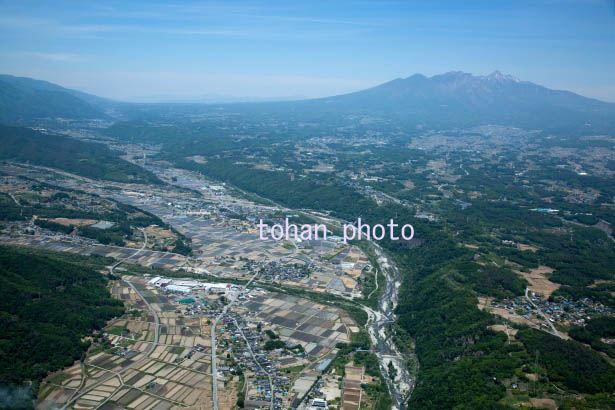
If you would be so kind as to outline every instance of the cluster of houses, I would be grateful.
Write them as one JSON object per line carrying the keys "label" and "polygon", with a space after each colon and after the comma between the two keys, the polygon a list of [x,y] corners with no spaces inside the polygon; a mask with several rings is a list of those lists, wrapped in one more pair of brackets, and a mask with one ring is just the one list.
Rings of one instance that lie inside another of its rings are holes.
{"label": "cluster of houses", "polygon": [[[554,323],[559,322],[572,325],[583,326],[587,320],[599,315],[615,315],[613,309],[597,301],[587,298],[576,301],[572,301],[563,297],[558,297],[546,299],[532,292],[530,296],[533,303],[544,313],[548,320]],[[538,315],[537,309],[524,297],[518,297],[505,299],[500,302],[493,302],[493,307],[504,308],[512,313],[516,313],[528,320]],[[538,316],[539,320],[543,317]]]}
{"label": "cluster of houses", "polygon": [[[284,398],[288,395],[292,381],[273,365],[275,351],[265,350],[261,344],[261,331],[259,327],[249,326],[241,316],[229,312],[223,319],[227,331],[233,341],[233,345],[232,352],[238,367],[242,369],[246,382],[246,408],[259,408],[263,406],[268,408],[273,396],[274,409],[281,409]],[[243,344],[244,338],[248,341],[249,345]]]}
{"label": "cluster of houses", "polygon": [[310,275],[310,271],[314,269],[314,264],[305,265],[300,261],[296,261],[299,263],[287,265],[274,261],[264,263],[250,262],[244,268],[250,272],[258,270],[261,278],[266,280],[279,281],[296,281]]}

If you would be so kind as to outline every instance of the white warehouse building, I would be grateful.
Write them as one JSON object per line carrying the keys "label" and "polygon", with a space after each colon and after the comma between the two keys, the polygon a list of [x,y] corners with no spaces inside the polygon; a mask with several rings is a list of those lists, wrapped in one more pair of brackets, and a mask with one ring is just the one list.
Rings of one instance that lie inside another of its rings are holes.
{"label": "white warehouse building", "polygon": [[191,288],[186,286],[174,285],[166,285],[165,289],[171,292],[183,294],[188,294],[191,292]]}

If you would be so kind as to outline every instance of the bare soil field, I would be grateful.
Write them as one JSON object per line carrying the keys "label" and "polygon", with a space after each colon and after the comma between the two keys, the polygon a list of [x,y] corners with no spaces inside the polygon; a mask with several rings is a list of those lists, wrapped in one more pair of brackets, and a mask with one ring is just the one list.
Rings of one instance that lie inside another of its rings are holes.
{"label": "bare soil field", "polygon": [[521,275],[531,284],[527,287],[533,292],[538,293],[548,298],[552,293],[560,287],[560,285],[552,282],[545,275],[553,272],[553,269],[542,265],[537,268],[532,270],[528,273],[522,272],[517,272]]}
{"label": "bare soil field", "polygon": [[[478,297],[478,308],[481,310],[485,310],[491,313],[499,316],[514,323],[527,325],[534,328],[539,329],[538,325],[518,315],[518,314],[509,312],[507,309],[493,307],[491,304],[492,298]],[[510,334],[512,335],[511,329],[509,329]],[[501,326],[500,324],[495,326]],[[504,330],[503,327],[502,325],[502,330]]]}
{"label": "bare soil field", "polygon": [[558,407],[555,401],[555,400],[548,398],[531,398],[530,400],[531,402],[533,407],[542,409],[557,410]]}
{"label": "bare soil field", "polygon": [[521,251],[531,250],[529,251],[535,252],[539,249],[535,247],[530,245],[519,243],[518,244],[517,243],[518,247]]}
{"label": "bare soil field", "polygon": [[94,224],[98,221],[90,219],[79,219],[59,218],[52,218],[54,219],[50,219],[50,221],[63,225],[67,226],[71,225],[76,226],[85,226]]}

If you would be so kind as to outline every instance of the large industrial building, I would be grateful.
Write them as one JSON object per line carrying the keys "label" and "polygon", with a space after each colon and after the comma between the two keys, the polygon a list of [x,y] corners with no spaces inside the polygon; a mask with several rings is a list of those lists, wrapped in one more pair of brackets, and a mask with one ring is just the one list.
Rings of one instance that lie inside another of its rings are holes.
{"label": "large industrial building", "polygon": [[232,285],[227,283],[204,283],[192,280],[181,280],[159,277],[154,277],[148,281],[148,285],[152,287],[163,288],[167,291],[182,294],[188,294],[195,289],[202,289],[214,293],[221,292],[225,292],[232,289]]}

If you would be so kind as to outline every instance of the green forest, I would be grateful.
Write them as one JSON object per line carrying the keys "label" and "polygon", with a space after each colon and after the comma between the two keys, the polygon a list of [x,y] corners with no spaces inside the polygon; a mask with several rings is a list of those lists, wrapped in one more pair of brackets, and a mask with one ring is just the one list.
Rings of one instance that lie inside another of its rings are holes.
{"label": "green forest", "polygon": [[598,317],[588,320],[584,327],[577,326],[572,328],[569,332],[569,335],[574,339],[589,345],[595,350],[603,352],[615,359],[615,345],[606,343],[600,340],[604,338],[609,339],[615,339],[615,317],[604,316],[602,317]]}
{"label": "green forest", "polygon": [[123,302],[111,298],[106,285],[106,278],[95,270],[92,265],[81,263],[84,257],[72,256],[57,256],[52,253],[14,247],[0,246],[0,269],[3,285],[0,289],[0,384],[21,384],[27,381],[38,382],[50,372],[70,365],[76,360],[82,359],[89,344],[81,340],[94,330],[103,328],[107,321],[122,314],[124,310]]}
{"label": "green forest", "polygon": [[0,160],[11,160],[55,168],[89,178],[124,182],[161,184],[158,178],[148,171],[120,158],[120,154],[112,151],[102,144],[81,141],[62,135],[47,135],[31,129],[6,126],[0,125]]}
{"label": "green forest", "polygon": [[539,352],[540,361],[544,363],[550,380],[562,384],[565,389],[575,392],[598,393],[611,392],[615,391],[615,368],[596,352],[576,342],[562,339],[534,329],[523,329],[518,332],[517,337],[525,346],[529,352]]}
{"label": "green forest", "polygon": [[[495,317],[478,309],[477,293],[501,298],[523,294],[526,282],[507,267],[483,266],[474,262],[474,251],[459,246],[458,240],[444,223],[428,223],[415,218],[412,209],[392,204],[381,205],[332,179],[321,176],[294,178],[287,173],[254,169],[250,166],[237,164],[230,158],[210,158],[203,164],[176,158],[177,165],[232,183],[242,189],[266,197],[289,207],[331,210],[333,215],[352,220],[360,215],[366,223],[380,223],[394,215],[396,222],[413,224],[416,234],[414,247],[403,241],[381,241],[382,245],[390,252],[403,273],[403,284],[397,310],[399,330],[416,341],[416,351],[420,364],[417,383],[408,405],[413,409],[510,409],[502,402],[507,388],[499,381],[512,377],[524,366],[532,365],[537,343],[547,345],[540,364],[553,376],[553,381],[568,389],[604,394],[612,390],[608,384],[614,368],[576,341],[561,343],[546,336],[539,342],[532,331],[522,331],[522,343],[508,344],[505,333],[492,331],[489,326],[497,323]],[[576,283],[573,277],[589,278],[610,277],[614,246],[597,230],[573,226],[574,243],[569,236],[548,233],[549,228],[563,226],[560,221],[548,215],[535,213],[501,202],[484,202],[468,208],[463,212],[450,212],[459,237],[469,240],[484,240],[480,251],[506,251],[485,233],[476,229],[494,228],[512,235],[527,234],[528,230],[544,229],[531,237],[545,249],[533,254],[509,248],[510,259],[520,262],[522,266],[536,267],[540,263],[548,263],[557,269],[553,279],[566,283]],[[576,363],[581,357],[601,369],[606,376],[590,380],[587,368]],[[582,375],[577,384],[572,383],[567,367]]]}

